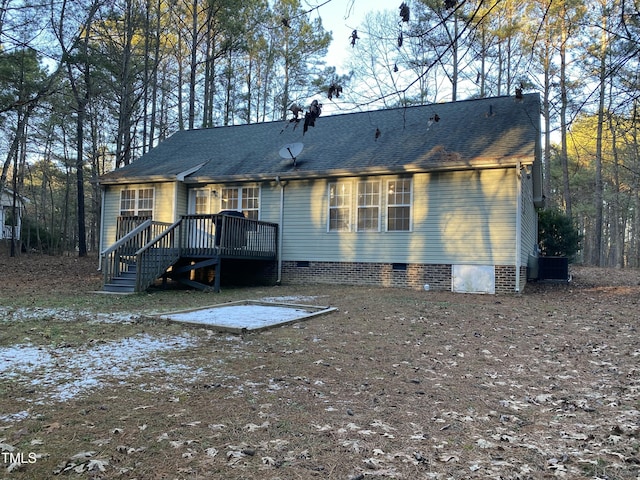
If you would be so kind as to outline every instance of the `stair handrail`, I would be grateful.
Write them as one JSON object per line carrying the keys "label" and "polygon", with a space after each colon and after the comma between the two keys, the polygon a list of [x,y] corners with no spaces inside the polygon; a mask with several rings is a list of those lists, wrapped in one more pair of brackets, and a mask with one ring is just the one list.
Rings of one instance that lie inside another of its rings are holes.
{"label": "stair handrail", "polygon": [[139,233],[147,228],[153,223],[151,219],[145,221],[139,225],[122,237],[109,247],[101,252],[101,256],[105,256],[116,250],[134,237]]}
{"label": "stair handrail", "polygon": [[169,226],[163,231],[135,252],[137,269],[136,270],[136,283],[135,292],[141,292],[145,290],[172,265],[180,258],[181,250],[181,246],[179,241],[180,235],[176,237],[175,233],[182,223],[182,218]]}
{"label": "stair handrail", "polygon": [[124,249],[136,239],[140,235],[152,225],[152,220],[148,219],[136,227],[109,247],[101,252],[102,263],[101,268],[103,275],[103,284],[109,283],[112,279],[120,274],[121,259],[125,254]]}

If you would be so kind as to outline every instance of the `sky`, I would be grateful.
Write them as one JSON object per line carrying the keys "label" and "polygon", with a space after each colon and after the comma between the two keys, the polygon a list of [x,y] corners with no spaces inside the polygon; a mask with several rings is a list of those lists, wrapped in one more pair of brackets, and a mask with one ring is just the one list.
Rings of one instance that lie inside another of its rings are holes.
{"label": "sky", "polygon": [[322,5],[309,14],[309,19],[320,17],[326,31],[332,31],[333,39],[328,50],[327,59],[327,66],[336,66],[339,73],[346,73],[347,69],[345,65],[350,53],[350,37],[353,30],[358,28],[368,13],[380,11],[398,9],[403,0],[308,0],[304,3],[310,9]]}
{"label": "sky", "polygon": [[[351,34],[354,29],[362,31],[365,18],[369,13],[398,10],[400,5],[403,1],[410,5],[410,0],[302,0],[302,8],[309,12],[308,17],[310,21],[320,17],[325,30],[332,33],[332,40],[325,59],[325,67],[336,67],[337,74],[342,75],[349,73],[349,61],[352,51],[350,43]],[[342,97],[338,108],[335,102],[327,101],[325,93],[319,93],[308,99],[308,104],[314,99],[319,101],[322,105],[322,115],[330,115],[343,112],[345,108],[349,109],[355,106]]]}

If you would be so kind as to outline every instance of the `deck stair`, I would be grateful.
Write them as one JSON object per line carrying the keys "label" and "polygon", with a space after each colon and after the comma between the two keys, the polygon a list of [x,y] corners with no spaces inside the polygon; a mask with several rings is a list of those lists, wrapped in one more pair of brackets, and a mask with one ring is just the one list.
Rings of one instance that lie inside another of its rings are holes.
{"label": "deck stair", "polygon": [[134,293],[136,287],[137,265],[134,263],[129,263],[126,268],[121,271],[120,274],[112,278],[110,282],[104,284],[103,289],[105,292],[118,293]]}

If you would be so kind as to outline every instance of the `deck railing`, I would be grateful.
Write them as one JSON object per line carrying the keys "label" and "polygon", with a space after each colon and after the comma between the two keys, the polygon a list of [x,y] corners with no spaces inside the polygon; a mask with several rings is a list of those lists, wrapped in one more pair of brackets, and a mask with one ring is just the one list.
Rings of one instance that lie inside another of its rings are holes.
{"label": "deck railing", "polygon": [[180,258],[181,254],[180,243],[179,245],[181,219],[167,228],[161,233],[152,239],[145,245],[136,252],[136,291],[141,292],[147,288],[172,265]]}
{"label": "deck railing", "polygon": [[180,258],[231,258],[254,259],[275,259],[277,254],[278,224],[253,220],[222,214],[210,214],[208,215],[187,215],[172,224],[142,220],[138,217],[124,219],[117,229],[124,228],[124,224],[137,225],[131,231],[125,234],[110,247],[102,252],[102,268],[105,284],[125,271],[129,264],[136,263],[136,291],[141,292],[147,288]]}
{"label": "deck railing", "polygon": [[275,258],[277,249],[278,224],[265,222],[227,215],[216,214],[214,215],[188,215],[182,217],[183,222],[181,244],[182,256],[205,257],[215,256],[245,258]]}
{"label": "deck railing", "polygon": [[120,238],[112,245],[101,253],[102,262],[101,263],[101,268],[103,275],[103,280],[104,284],[108,283],[114,278],[120,275],[129,262],[133,260],[133,256],[138,249],[147,243],[149,233],[148,231],[152,224],[152,220],[147,220],[138,225],[129,232]]}
{"label": "deck railing", "polygon": [[183,256],[189,257],[206,256],[218,256],[215,239],[216,233],[216,220],[218,216],[214,215],[189,215],[182,217],[182,225],[180,242]]}
{"label": "deck railing", "polygon": [[152,220],[152,218],[148,216],[121,215],[117,217],[116,234],[116,240],[118,240],[126,235],[135,228],[148,220]]}
{"label": "deck railing", "polygon": [[165,230],[169,224],[162,222],[157,222],[147,219],[138,224],[130,231],[117,240],[115,243],[101,253],[101,267],[104,283],[108,283],[127,269],[129,265],[135,263],[137,251],[147,244],[161,232]]}

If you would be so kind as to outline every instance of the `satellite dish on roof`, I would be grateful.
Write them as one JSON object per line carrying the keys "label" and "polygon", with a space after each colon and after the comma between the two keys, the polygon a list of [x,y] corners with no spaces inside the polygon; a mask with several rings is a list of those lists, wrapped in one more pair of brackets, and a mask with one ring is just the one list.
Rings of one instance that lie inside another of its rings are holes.
{"label": "satellite dish on roof", "polygon": [[298,142],[296,143],[286,144],[280,149],[279,154],[281,158],[286,159],[292,159],[294,167],[296,164],[296,159],[298,155],[302,152],[304,145]]}

